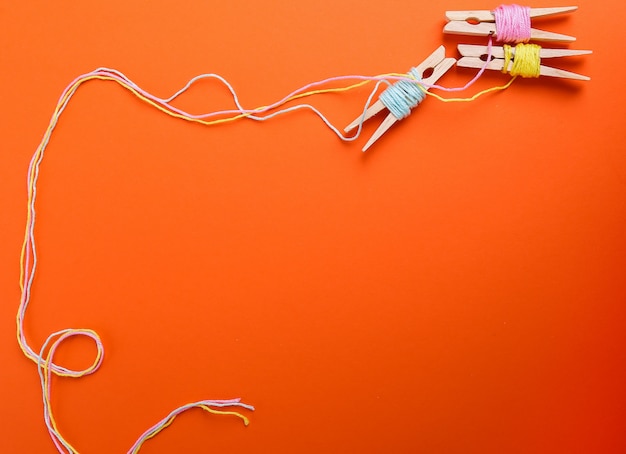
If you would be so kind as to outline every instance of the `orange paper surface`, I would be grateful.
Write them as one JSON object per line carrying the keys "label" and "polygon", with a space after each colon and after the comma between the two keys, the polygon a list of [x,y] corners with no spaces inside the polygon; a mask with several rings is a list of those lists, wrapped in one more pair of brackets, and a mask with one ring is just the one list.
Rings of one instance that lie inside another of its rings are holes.
{"label": "orange paper surface", "polygon": [[[40,261],[24,329],[35,351],[52,331],[69,327],[94,329],[102,336],[106,354],[101,370],[86,379],[53,379],[52,404],[61,433],[82,453],[124,453],[143,432],[179,405],[197,400],[239,397],[256,407],[246,428],[235,418],[190,411],[145,446],[143,452],[384,453],[626,453],[625,337],[626,307],[626,161],[623,38],[624,2],[579,0],[577,13],[533,22],[535,27],[578,37],[570,48],[594,50],[589,56],[549,60],[546,64],[591,76],[590,83],[547,78],[516,81],[509,89],[469,103],[445,104],[429,98],[408,118],[396,125],[365,155],[359,150],[383,118],[370,121],[356,143],[342,144],[313,114],[302,111],[263,124],[247,121],[209,128],[166,117],[111,82],[91,82],[80,88],[62,117],[45,155],[38,187],[36,236]],[[76,76],[101,66],[117,68],[145,89],[167,97],[195,75],[215,71],[232,82],[246,108],[267,104],[307,83],[334,75],[406,72],[443,43],[454,58],[457,43],[485,43],[485,39],[443,35],[444,10],[491,9],[498,4],[473,1],[384,3],[356,1],[281,2],[131,1],[102,2],[6,2],[0,10],[2,102],[0,180],[0,399],[2,411],[0,451],[7,453],[55,452],[45,427],[36,366],[22,356],[15,339],[15,315],[19,301],[19,254],[26,221],[26,170],[63,88]],[[369,92],[367,88],[348,93],[309,98],[341,128],[358,115]],[[228,92],[215,82],[201,81],[176,104],[198,113],[232,106]],[[92,363],[93,346],[78,339],[62,345],[57,361],[75,368]],[[455,67],[439,81],[446,86],[463,85],[476,71]],[[466,95],[506,82],[509,77],[490,70]]]}

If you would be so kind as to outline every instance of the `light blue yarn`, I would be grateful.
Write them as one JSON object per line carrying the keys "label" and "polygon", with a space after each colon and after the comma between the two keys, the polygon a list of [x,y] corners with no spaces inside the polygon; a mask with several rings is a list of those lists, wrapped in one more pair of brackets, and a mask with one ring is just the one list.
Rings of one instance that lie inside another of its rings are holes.
{"label": "light blue yarn", "polygon": [[[417,83],[404,80],[400,80],[386,89],[380,96],[379,99],[396,119],[400,120],[407,117],[410,113],[412,109],[422,102],[426,95],[419,87]],[[421,76],[414,67],[408,73],[418,81],[421,81]]]}

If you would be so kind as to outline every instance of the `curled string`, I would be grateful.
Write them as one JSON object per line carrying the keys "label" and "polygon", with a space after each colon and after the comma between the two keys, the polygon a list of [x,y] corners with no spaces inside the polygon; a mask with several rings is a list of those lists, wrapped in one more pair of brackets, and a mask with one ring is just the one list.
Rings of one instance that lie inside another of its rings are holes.
{"label": "curled string", "polygon": [[[474,78],[463,87],[449,88],[417,82],[418,74],[405,75],[392,73],[376,76],[366,76],[356,75],[333,77],[309,84],[290,93],[275,103],[253,109],[243,108],[233,87],[223,78],[216,74],[204,74],[193,78],[181,89],[168,98],[160,98],[144,90],[116,69],[100,68],[77,77],[63,92],[54,111],[48,127],[29,164],[27,175],[27,219],[20,259],[20,282],[21,296],[16,318],[18,343],[24,354],[36,364],[41,382],[44,410],[44,421],[58,452],[74,454],[78,451],[61,435],[54,417],[50,400],[52,375],[77,378],[94,373],[101,366],[104,355],[104,347],[98,334],[90,329],[66,329],[54,332],[46,340],[37,354],[30,346],[24,333],[24,321],[31,297],[31,292],[37,265],[37,252],[34,232],[36,216],[35,207],[40,166],[52,134],[62,114],[79,87],[86,82],[94,80],[113,81],[156,109],[173,117],[210,126],[246,118],[256,121],[265,121],[287,113],[303,109],[310,110],[343,141],[354,141],[361,133],[364,114],[381,84],[391,85],[391,81],[405,81],[426,92],[425,88],[435,88],[450,92],[464,90],[474,83],[486,69],[486,63]],[[310,104],[300,104],[278,110],[276,109],[291,101],[317,94],[349,91],[372,81],[376,82],[363,107],[363,115],[354,136],[344,136],[320,111]],[[232,95],[236,108],[202,114],[192,114],[174,106],[170,103],[188,90],[193,84],[202,79],[216,79],[225,85]],[[179,407],[140,436],[128,453],[135,454],[145,442],[170,425],[179,414],[193,408],[200,408],[207,412],[222,415],[234,415],[240,418],[247,424],[247,418],[238,412],[223,410],[228,407],[236,407],[253,410],[252,406],[242,403],[237,399],[225,400],[204,400]],[[73,336],[82,336],[93,340],[96,346],[96,356],[91,366],[81,370],[70,369],[54,362],[54,354],[61,343]],[[345,87],[318,89],[330,82],[356,80],[360,82]],[[506,88],[510,83],[505,86],[488,89],[475,95],[472,99],[496,89]],[[426,93],[446,101],[465,101],[470,99],[444,99],[432,93]],[[491,39],[488,47],[491,54]]]}

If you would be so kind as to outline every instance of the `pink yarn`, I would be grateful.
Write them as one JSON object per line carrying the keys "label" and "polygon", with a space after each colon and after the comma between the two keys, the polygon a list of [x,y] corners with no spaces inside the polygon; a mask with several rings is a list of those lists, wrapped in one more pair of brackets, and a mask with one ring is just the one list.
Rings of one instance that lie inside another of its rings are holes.
{"label": "pink yarn", "polygon": [[531,37],[531,30],[530,7],[513,4],[511,5],[500,5],[494,11],[496,30],[496,38],[498,42],[515,43],[524,43],[529,41]]}

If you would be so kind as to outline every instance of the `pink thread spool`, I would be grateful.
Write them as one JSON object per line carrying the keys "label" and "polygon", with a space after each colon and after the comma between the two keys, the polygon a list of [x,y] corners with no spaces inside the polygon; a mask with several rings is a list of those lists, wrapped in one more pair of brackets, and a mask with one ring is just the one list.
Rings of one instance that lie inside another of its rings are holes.
{"label": "pink thread spool", "polygon": [[496,38],[498,42],[513,43],[525,43],[529,41],[531,37],[531,30],[530,7],[513,4],[511,5],[500,5],[494,11],[496,30]]}

